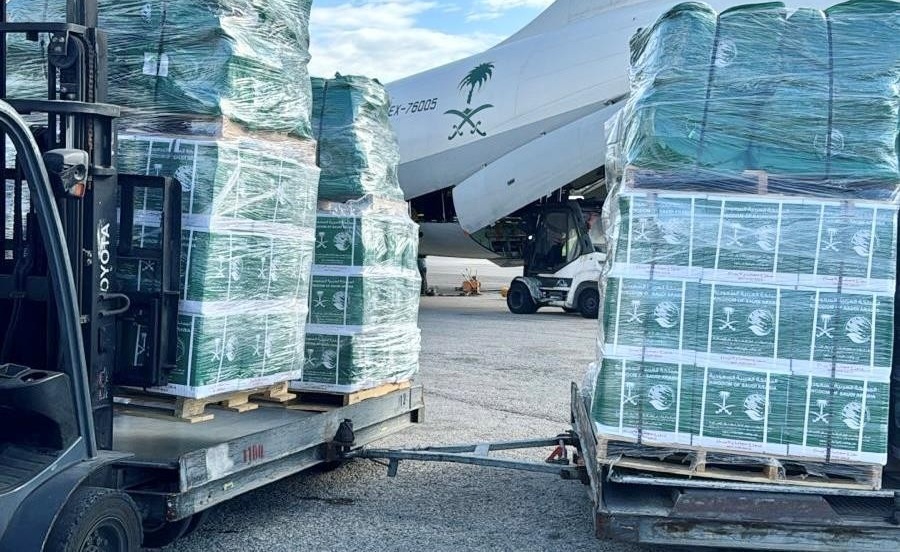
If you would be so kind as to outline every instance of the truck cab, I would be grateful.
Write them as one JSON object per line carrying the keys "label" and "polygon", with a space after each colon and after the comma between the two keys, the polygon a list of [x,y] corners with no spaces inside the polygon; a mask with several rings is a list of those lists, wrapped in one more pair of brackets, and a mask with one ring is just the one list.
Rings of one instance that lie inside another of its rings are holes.
{"label": "truck cab", "polygon": [[510,311],[517,314],[532,314],[545,305],[560,307],[569,312],[578,312],[586,318],[598,318],[600,298],[598,283],[601,270],[606,259],[599,224],[599,210],[585,207],[576,198],[564,201],[543,204],[534,207],[522,217],[522,224],[526,237],[523,253],[523,276],[512,281],[507,296],[507,305]]}

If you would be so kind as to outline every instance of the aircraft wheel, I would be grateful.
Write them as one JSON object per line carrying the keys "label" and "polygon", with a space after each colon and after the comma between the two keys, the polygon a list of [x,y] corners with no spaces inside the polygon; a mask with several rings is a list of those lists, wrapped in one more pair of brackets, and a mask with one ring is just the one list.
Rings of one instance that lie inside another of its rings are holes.
{"label": "aircraft wheel", "polygon": [[579,311],[584,318],[594,319],[598,318],[599,308],[599,293],[597,289],[593,288],[587,288],[582,291],[579,297],[578,302]]}
{"label": "aircraft wheel", "polygon": [[531,314],[537,311],[537,306],[527,286],[521,282],[513,282],[510,287],[506,298],[507,306],[512,313],[519,314]]}
{"label": "aircraft wheel", "polygon": [[140,549],[142,538],[141,517],[133,500],[124,492],[104,488],[84,487],[75,492],[64,507],[51,532],[45,550],[47,552],[136,552]]}

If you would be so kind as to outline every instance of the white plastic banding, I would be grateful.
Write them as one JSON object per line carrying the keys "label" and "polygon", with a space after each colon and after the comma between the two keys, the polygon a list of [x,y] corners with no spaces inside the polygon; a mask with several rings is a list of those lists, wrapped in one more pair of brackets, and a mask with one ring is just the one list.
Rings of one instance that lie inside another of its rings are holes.
{"label": "white plastic banding", "polygon": [[768,445],[768,427],[769,423],[770,401],[771,375],[771,371],[766,371],[766,388],[765,397],[764,418],[762,442],[764,445]]}
{"label": "white plastic banding", "polygon": [[195,143],[194,146],[194,150],[192,172],[192,180],[190,189],[189,200],[189,208],[188,213],[193,213],[194,205],[195,194],[196,188],[197,168],[199,157],[199,144]]}
{"label": "white plastic banding", "polygon": [[683,365],[679,361],[678,368],[678,374],[676,390],[676,397],[675,428],[674,426],[675,438],[677,439],[680,432],[680,420],[681,398],[683,374]]}
{"label": "white plastic banding", "polygon": [[724,219],[726,204],[724,198],[721,202],[720,216],[718,226],[716,246],[716,250],[714,266],[714,271],[718,272],[720,256],[722,236],[724,229]]}
{"label": "white plastic banding", "polygon": [[859,424],[860,426],[858,436],[857,452],[862,454],[863,441],[866,423],[867,400],[869,379],[863,380],[863,385],[861,403]]}
{"label": "white plastic banding", "polygon": [[782,289],[780,287],[776,289],[775,320],[773,350],[773,366],[778,366],[779,350],[780,322],[780,314],[782,293]]}
{"label": "white plastic banding", "polygon": [[817,334],[818,330],[817,328],[819,316],[819,312],[820,296],[821,292],[817,290],[815,293],[811,336],[809,362],[814,364],[815,360],[815,349],[817,342]]}
{"label": "white plastic banding", "polygon": [[705,415],[707,394],[708,380],[708,376],[709,368],[704,366],[703,384],[702,389],[701,408],[699,430],[699,436],[701,439],[704,435],[705,426]]}
{"label": "white plastic banding", "polygon": [[783,217],[784,205],[783,201],[778,201],[778,212],[776,228],[775,248],[774,252],[773,265],[772,271],[774,277],[778,272],[779,266],[780,246]]}
{"label": "white plastic banding", "polygon": [[805,414],[802,439],[802,445],[806,448],[808,440],[808,430],[810,414],[810,410],[812,389],[813,376],[811,373],[807,378],[807,386],[805,406]]}
{"label": "white plastic banding", "polygon": [[[221,373],[225,358],[226,357],[227,341],[228,322],[229,318],[228,316],[224,317],[224,322],[222,332],[222,341],[221,346],[222,348],[220,354],[219,364],[215,380],[216,384],[221,381]],[[190,381],[188,381],[188,385],[190,385]]]}
{"label": "white plastic banding", "polygon": [[872,221],[870,233],[868,258],[866,275],[867,283],[870,283],[872,275],[873,260],[877,239],[876,233],[877,229],[878,207],[872,207]]}
{"label": "white plastic banding", "polygon": [[870,339],[870,349],[869,354],[870,358],[869,369],[870,367],[869,373],[873,375],[875,367],[875,358],[876,340],[877,326],[876,326],[878,302],[878,295],[874,294],[872,296],[871,334]]}
{"label": "white plastic banding", "polygon": [[628,230],[626,248],[626,266],[630,266],[631,262],[631,255],[633,235],[634,213],[634,209],[635,197],[630,195],[628,198],[629,209],[628,224]]}
{"label": "white plastic banding", "polygon": [[337,336],[336,345],[335,356],[336,360],[335,365],[335,375],[334,384],[339,386],[340,380],[340,366],[341,358],[340,360],[341,344],[342,336]]}
{"label": "white plastic banding", "polygon": [[619,433],[623,435],[624,429],[624,419],[625,399],[625,395],[627,364],[627,360],[620,360],[621,372],[620,399],[619,420]]}
{"label": "white plastic banding", "polygon": [[622,297],[625,278],[617,278],[618,283],[616,309],[616,318],[614,330],[613,345],[614,350],[618,350],[619,332],[622,314]]}
{"label": "white plastic banding", "polygon": [[690,229],[688,255],[688,265],[689,269],[688,274],[693,274],[694,262],[694,245],[695,223],[695,219],[696,197],[691,197],[690,218]]}
{"label": "white plastic banding", "polygon": [[188,240],[185,269],[183,289],[183,300],[188,300],[188,288],[190,279],[192,255],[192,250],[194,242],[195,231],[191,228],[188,232]]}
{"label": "white plastic banding", "polygon": [[819,224],[817,235],[816,251],[814,261],[813,276],[818,276],[818,269],[820,257],[822,236],[824,228],[825,204],[820,205]]}

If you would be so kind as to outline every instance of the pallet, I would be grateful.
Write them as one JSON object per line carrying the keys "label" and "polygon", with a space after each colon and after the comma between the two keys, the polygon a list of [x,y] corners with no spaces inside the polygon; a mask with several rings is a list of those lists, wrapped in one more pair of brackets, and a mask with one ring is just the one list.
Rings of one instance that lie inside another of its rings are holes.
{"label": "pallet", "polygon": [[411,381],[385,384],[373,388],[347,393],[320,391],[312,391],[292,390],[291,392],[296,398],[282,404],[285,408],[296,410],[315,412],[325,412],[358,403],[367,399],[380,397],[396,391],[411,388]]}
{"label": "pallet", "polygon": [[289,382],[283,382],[273,385],[246,390],[223,393],[200,399],[170,396],[129,388],[118,389],[114,400],[117,412],[130,415],[155,418],[172,419],[189,423],[199,423],[214,419],[214,414],[207,411],[207,407],[214,407],[240,413],[256,410],[260,406],[250,399],[284,404],[297,397],[288,391]]}
{"label": "pallet", "polygon": [[600,435],[597,444],[597,461],[614,469],[628,469],[691,478],[703,478],[753,483],[788,485],[855,490],[880,490],[882,483],[882,466],[873,464],[847,464],[826,463],[816,459],[790,458],[754,453],[736,453],[727,451],[694,447],[660,446],[637,444],[621,437],[605,436]]}

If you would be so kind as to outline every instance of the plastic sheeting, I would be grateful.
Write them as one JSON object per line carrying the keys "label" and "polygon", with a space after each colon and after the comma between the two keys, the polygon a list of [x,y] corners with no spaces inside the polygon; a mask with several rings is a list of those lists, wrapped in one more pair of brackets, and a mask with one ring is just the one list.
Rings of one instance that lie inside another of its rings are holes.
{"label": "plastic sheeting", "polygon": [[789,10],[778,2],[735,7],[718,14],[702,3],[684,3],[673,8],[632,40],[632,95],[625,110],[630,114],[624,134],[624,163],[644,168],[709,172],[708,178],[760,169],[779,177],[805,177],[830,193],[842,193],[846,187],[859,186],[861,180],[880,183],[893,190],[898,178],[897,120],[900,109],[900,64],[896,58],[900,47],[900,4],[887,0],[852,0],[823,11],[811,9]]}
{"label": "plastic sheeting", "polygon": [[[272,384],[300,377],[304,362],[304,340],[313,253],[318,169],[313,163],[311,144],[296,140],[270,141],[248,136],[238,139],[214,140],[192,137],[120,134],[118,164],[123,172],[177,177],[183,190],[181,293],[179,308],[177,369],[172,373],[170,384],[158,391],[195,398]],[[137,248],[158,245],[160,197],[148,191],[135,195],[136,223],[132,241]],[[120,262],[118,279],[125,290],[158,290],[158,266],[150,259],[132,263]]]}
{"label": "plastic sheeting", "polygon": [[418,227],[409,217],[405,203],[387,201],[368,196],[357,202],[320,204],[318,218],[306,342],[306,362],[301,379],[292,383],[292,389],[348,392],[411,379],[419,370],[420,331],[417,326],[420,282],[417,266]]}
{"label": "plastic sheeting", "polygon": [[[308,71],[308,24],[311,0],[278,0],[263,2],[243,0],[200,0],[189,2],[162,0],[99,0],[100,25],[109,35],[109,101],[139,113],[145,123],[150,123],[147,117],[185,116],[223,117],[252,130],[286,133],[301,137],[310,137],[311,92]],[[8,82],[8,97],[45,97],[47,88],[46,36],[42,34],[37,42],[27,41],[23,35],[10,35],[8,39],[10,76]],[[65,0],[8,0],[7,8],[10,21],[65,21]]]}
{"label": "plastic sheeting", "polygon": [[403,194],[399,186],[398,175],[399,154],[397,141],[388,117],[390,103],[386,90],[378,81],[364,77],[339,75],[332,79],[313,78],[313,131],[319,144],[318,163],[321,168],[320,199],[331,201],[356,200],[368,194],[402,201]]}
{"label": "plastic sheeting", "polygon": [[856,0],[826,10],[786,10],[779,4],[742,5],[717,15],[705,5],[692,3],[677,6],[632,40],[633,95],[619,118],[608,127],[608,197],[602,218],[610,249],[603,275],[598,357],[585,379],[598,432],[636,446],[618,449],[625,455],[647,454],[641,446],[765,455],[813,465],[829,463],[828,474],[858,473],[843,464],[884,464],[887,460],[894,336],[894,299],[897,282],[897,149],[900,46],[900,3]]}

